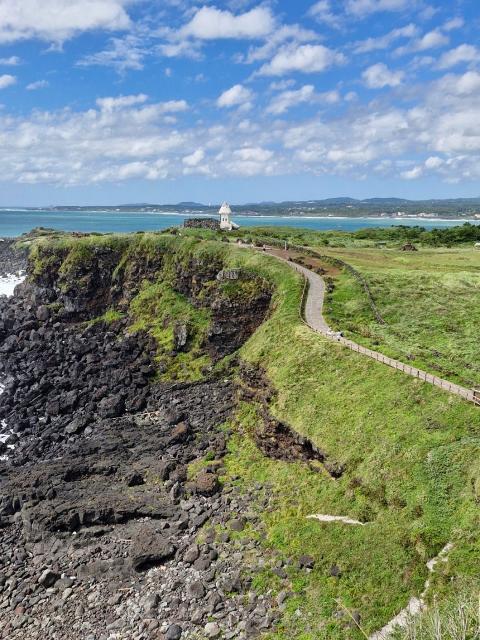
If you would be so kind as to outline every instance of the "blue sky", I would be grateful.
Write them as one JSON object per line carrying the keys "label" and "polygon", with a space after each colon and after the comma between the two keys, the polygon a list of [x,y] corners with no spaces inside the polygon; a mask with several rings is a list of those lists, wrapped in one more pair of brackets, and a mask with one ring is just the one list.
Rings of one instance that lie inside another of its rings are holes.
{"label": "blue sky", "polygon": [[218,201],[226,198],[234,202],[319,198],[346,195],[356,197],[397,196],[410,198],[480,196],[480,3],[476,0],[303,0],[198,2],[181,0],[0,0],[0,205],[109,204],[136,202]]}

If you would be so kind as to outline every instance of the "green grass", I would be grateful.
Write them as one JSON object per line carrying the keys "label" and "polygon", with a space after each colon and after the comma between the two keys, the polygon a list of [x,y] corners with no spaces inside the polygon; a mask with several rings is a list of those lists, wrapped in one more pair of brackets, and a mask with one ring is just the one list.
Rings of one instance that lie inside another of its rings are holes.
{"label": "green grass", "polygon": [[412,242],[419,247],[436,247],[467,246],[471,248],[480,238],[480,227],[467,222],[453,227],[428,230],[421,226],[395,225],[388,227],[373,227],[361,229],[354,231],[341,231],[335,230],[319,231],[303,228],[270,226],[260,227],[247,227],[239,229],[230,235],[250,241],[263,243],[272,238],[298,245],[302,244],[314,247],[376,247],[401,248],[405,243]]}
{"label": "green grass", "polygon": [[[309,437],[333,459],[344,464],[347,472],[337,482],[325,474],[314,473],[303,464],[290,464],[266,459],[254,445],[248,433],[259,419],[250,408],[241,410],[236,422],[237,435],[230,444],[231,452],[226,462],[230,474],[246,486],[269,480],[276,509],[261,514],[267,529],[267,543],[290,558],[307,552],[317,560],[313,573],[294,577],[293,586],[300,594],[287,609],[280,630],[271,636],[277,639],[360,638],[358,630],[347,628],[338,614],[340,603],[361,613],[363,626],[369,633],[383,625],[408,602],[409,597],[421,593],[427,574],[425,563],[450,540],[456,544],[450,563],[441,566],[435,580],[439,590],[448,590],[450,575],[476,575],[480,555],[478,547],[478,510],[474,486],[478,492],[479,412],[472,406],[437,389],[324,340],[300,323],[298,312],[302,283],[292,271],[264,255],[262,263],[277,286],[273,313],[241,351],[244,358],[265,367],[278,395],[271,410],[302,434]],[[308,521],[305,516],[315,513],[345,515],[370,523],[365,528]],[[339,581],[329,576],[329,567],[336,562],[344,572]]]}
{"label": "green grass", "polygon": [[104,314],[86,322],[87,326],[88,325],[94,324],[102,322],[106,324],[110,324],[116,321],[120,320],[125,317],[125,314],[117,310],[113,309],[109,309]]}
{"label": "green grass", "polygon": [[396,631],[393,640],[478,640],[480,636],[480,593],[476,584],[465,584],[461,582],[455,585],[455,592],[453,596],[441,603],[436,603],[416,617],[410,619],[405,629]]}
{"label": "green grass", "polygon": [[362,250],[329,251],[355,266],[363,273],[370,285],[375,301],[386,324],[381,326],[374,318],[361,288],[349,274],[343,273],[336,281],[336,286],[326,305],[326,315],[332,326],[342,330],[349,337],[360,343],[435,374],[470,387],[480,384],[480,343],[478,339],[478,328],[480,324],[480,252],[470,249],[435,250],[427,249],[409,255],[394,251]]}

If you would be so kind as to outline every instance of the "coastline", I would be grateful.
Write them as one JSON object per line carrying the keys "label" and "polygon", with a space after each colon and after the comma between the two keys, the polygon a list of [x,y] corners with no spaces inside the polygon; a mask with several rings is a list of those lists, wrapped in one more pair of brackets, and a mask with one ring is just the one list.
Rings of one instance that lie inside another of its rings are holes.
{"label": "coastline", "polygon": [[[411,215],[401,216],[359,215],[361,216],[343,215],[307,215],[297,214],[293,215],[246,212],[232,213],[236,217],[258,219],[287,219],[299,220],[303,219],[312,220],[348,220],[352,221],[361,220],[372,220],[385,222],[400,221],[411,221],[429,223],[437,222],[464,223],[480,224],[480,218],[468,217],[452,217],[434,216],[424,217]],[[175,216],[180,218],[191,217],[211,217],[216,215],[216,211],[209,212],[192,210],[186,211],[161,211],[125,210],[98,209],[78,210],[64,210],[5,208],[0,208],[0,214],[7,213],[47,214],[75,215],[75,216],[97,214],[117,216],[122,215],[165,216]]]}

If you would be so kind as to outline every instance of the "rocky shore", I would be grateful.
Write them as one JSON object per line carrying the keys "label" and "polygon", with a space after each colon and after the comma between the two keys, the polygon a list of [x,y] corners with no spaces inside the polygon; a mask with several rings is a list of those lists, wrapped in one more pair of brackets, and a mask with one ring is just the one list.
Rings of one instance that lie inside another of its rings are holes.
{"label": "rocky shore", "polygon": [[[116,297],[123,301],[133,294],[138,272],[152,274],[152,264],[135,264],[122,284],[110,282],[119,257],[99,249],[95,265],[75,267],[74,275],[66,276],[54,254],[38,274],[30,262],[30,276],[13,298],[0,298],[0,376],[5,386],[0,398],[0,417],[8,433],[0,449],[0,638],[18,639],[173,640],[184,638],[252,638],[275,625],[288,596],[287,560],[266,552],[261,543],[262,527],[256,512],[272,508],[266,485],[258,485],[241,494],[233,479],[225,481],[223,463],[229,435],[227,424],[241,395],[228,369],[195,383],[159,382],[156,341],[145,331],[130,332],[127,318],[92,321]],[[234,351],[264,319],[270,296],[262,292],[255,298],[230,302],[229,314],[237,319],[235,327],[226,322],[226,301],[215,298],[212,339],[205,347],[218,358]],[[194,272],[182,266],[176,285],[194,301],[202,281],[215,279],[219,265],[197,266]],[[277,597],[257,594],[250,584],[255,573],[270,566],[286,586]],[[305,443],[296,441],[293,448],[301,458],[322,457]]]}
{"label": "rocky shore", "polygon": [[15,249],[15,240],[0,238],[0,296],[5,295],[12,295],[16,286],[22,282],[27,265],[26,252]]}
{"label": "rocky shore", "polygon": [[0,238],[0,279],[6,278],[11,275],[25,272],[27,265],[27,259],[26,252],[21,250],[15,250],[15,241],[11,239]]}

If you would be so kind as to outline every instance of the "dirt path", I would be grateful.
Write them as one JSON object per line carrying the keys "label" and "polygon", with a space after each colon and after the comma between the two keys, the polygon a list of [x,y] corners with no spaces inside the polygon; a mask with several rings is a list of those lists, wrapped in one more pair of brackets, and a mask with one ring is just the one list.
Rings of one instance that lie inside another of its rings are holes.
{"label": "dirt path", "polygon": [[475,398],[473,390],[468,389],[386,356],[378,352],[371,350],[343,337],[340,332],[333,331],[328,325],[323,316],[323,308],[325,293],[325,284],[322,277],[307,268],[288,260],[288,254],[280,250],[268,249],[266,253],[286,263],[305,277],[308,283],[308,287],[304,304],[304,320],[310,328],[331,340],[339,343],[350,349],[409,375],[434,385],[448,392],[461,397],[476,404],[480,404],[480,399]]}

